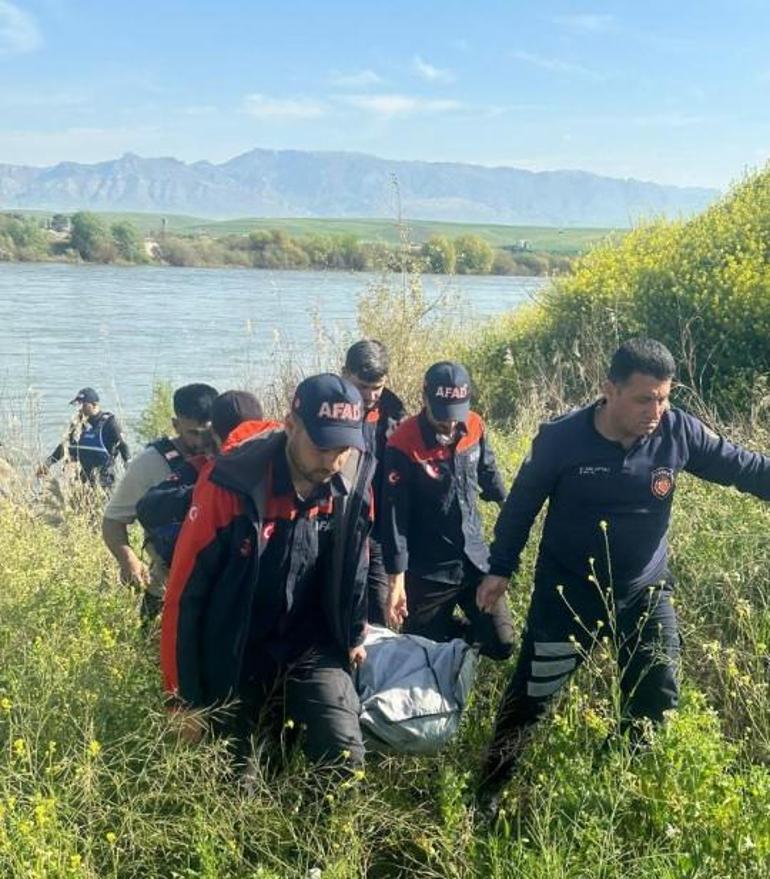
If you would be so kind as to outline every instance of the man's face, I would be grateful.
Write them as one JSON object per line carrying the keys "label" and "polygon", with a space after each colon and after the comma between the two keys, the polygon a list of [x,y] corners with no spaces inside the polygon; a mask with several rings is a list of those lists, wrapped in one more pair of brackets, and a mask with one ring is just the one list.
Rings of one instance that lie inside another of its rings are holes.
{"label": "man's face", "polygon": [[285,422],[287,437],[287,453],[294,468],[301,477],[311,483],[317,485],[327,482],[337,473],[341,471],[345,465],[351,452],[351,447],[343,447],[331,449],[322,449],[314,444],[301,421],[294,414],[289,414]]}
{"label": "man's face", "polygon": [[380,379],[376,381],[366,381],[360,377],[344,368],[343,371],[343,377],[350,381],[360,392],[364,405],[365,411],[370,411],[375,408],[381,397],[387,381],[387,376],[384,376]]}
{"label": "man's face", "polygon": [[98,404],[89,402],[83,402],[80,406],[80,410],[82,414],[85,418],[89,418],[98,412]]}
{"label": "man's face", "polygon": [[608,414],[616,430],[627,437],[641,437],[650,435],[656,430],[662,417],[669,407],[669,399],[672,383],[671,379],[663,380],[634,371],[627,381],[616,384],[610,381],[605,382],[604,389]]}
{"label": "man's face", "polygon": [[192,455],[209,454],[215,450],[214,442],[210,422],[202,422],[182,416],[177,416],[171,419],[179,441],[185,454]]}
{"label": "man's face", "polygon": [[427,420],[438,436],[451,440],[455,438],[460,421],[455,420],[441,420],[436,418],[433,414],[426,395],[424,393],[423,397]]}

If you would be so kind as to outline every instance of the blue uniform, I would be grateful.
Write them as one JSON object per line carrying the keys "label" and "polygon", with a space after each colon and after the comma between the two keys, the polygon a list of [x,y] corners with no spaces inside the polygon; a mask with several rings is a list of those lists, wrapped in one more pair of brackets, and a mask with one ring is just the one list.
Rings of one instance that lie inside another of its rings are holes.
{"label": "blue uniform", "polygon": [[[475,602],[476,589],[488,567],[488,550],[477,505],[478,498],[501,503],[506,493],[481,417],[471,410],[454,443],[442,446],[424,411],[402,423],[388,440],[385,458],[385,487],[381,528],[385,569],[390,573],[406,572],[408,612],[403,631],[441,641],[460,636],[479,647],[481,653],[497,660],[509,658],[513,644],[512,620],[506,600],[500,599],[490,614],[480,613]],[[459,622],[454,613],[458,604],[466,619]]]}
{"label": "blue uniform", "polygon": [[626,721],[642,717],[658,720],[679,702],[676,669],[679,652],[678,626],[671,600],[673,581],[669,572],[667,535],[678,474],[683,471],[770,500],[770,458],[735,445],[711,432],[699,419],[674,407],[664,414],[656,430],[627,449],[601,435],[594,426],[598,402],[543,425],[515,479],[497,523],[490,553],[490,573],[507,577],[516,571],[534,519],[547,499],[548,508],[535,571],[535,584],[519,659],[501,704],[486,770],[487,778],[503,782],[512,770],[522,729],[535,722],[600,637],[615,632]]}

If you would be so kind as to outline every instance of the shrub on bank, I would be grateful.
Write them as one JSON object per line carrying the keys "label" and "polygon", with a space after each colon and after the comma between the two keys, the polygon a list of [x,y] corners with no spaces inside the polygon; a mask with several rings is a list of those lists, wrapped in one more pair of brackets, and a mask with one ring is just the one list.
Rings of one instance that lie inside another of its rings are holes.
{"label": "shrub on bank", "polygon": [[652,335],[668,345],[680,365],[680,378],[701,397],[728,417],[748,410],[764,390],[762,382],[770,369],[770,190],[770,168],[747,179],[713,207],[688,222],[654,222],[634,230],[618,242],[602,245],[576,262],[571,274],[554,282],[538,299],[536,307],[494,322],[467,355],[483,393],[485,408],[497,418],[514,415],[515,401],[531,394],[534,388],[560,385],[560,394],[577,403],[593,393],[611,351],[626,337],[642,333]]}

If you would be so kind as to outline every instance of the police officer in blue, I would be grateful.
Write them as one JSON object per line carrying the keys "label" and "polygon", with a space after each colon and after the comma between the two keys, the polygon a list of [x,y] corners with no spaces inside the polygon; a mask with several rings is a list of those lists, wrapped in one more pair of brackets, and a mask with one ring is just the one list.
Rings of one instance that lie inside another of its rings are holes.
{"label": "police officer in blue", "polygon": [[93,388],[85,387],[79,391],[69,404],[80,407],[70,426],[67,440],[59,444],[38,469],[38,475],[44,475],[53,464],[65,458],[78,464],[80,480],[85,484],[109,490],[115,481],[114,467],[118,454],[126,463],[129,458],[129,449],[122,435],[121,428],[114,414],[101,409],[98,394]]}
{"label": "police officer in blue", "polygon": [[623,729],[636,738],[644,728],[643,719],[658,722],[678,704],[677,669],[680,641],[672,599],[673,580],[668,567],[667,534],[677,478],[681,471],[770,500],[770,458],[735,445],[712,432],[702,421],[668,403],[676,365],[669,350],[653,339],[633,339],[621,345],[612,358],[602,397],[596,402],[542,425],[519,471],[496,524],[488,574],[477,588],[477,605],[488,612],[505,593],[538,512],[549,501],[535,571],[535,581],[519,657],[498,712],[494,734],[481,772],[480,807],[490,816],[496,813],[500,792],[513,774],[525,735],[597,642],[608,636],[616,641],[621,678]]}

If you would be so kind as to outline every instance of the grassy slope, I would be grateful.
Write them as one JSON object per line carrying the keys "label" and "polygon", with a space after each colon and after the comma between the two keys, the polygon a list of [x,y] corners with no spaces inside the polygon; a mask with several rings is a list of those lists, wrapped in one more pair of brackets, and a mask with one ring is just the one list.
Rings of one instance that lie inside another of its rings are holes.
{"label": "grassy slope", "polygon": [[[0,502],[0,831],[0,876],[48,879],[165,876],[211,879],[300,879],[314,865],[322,866],[324,879],[394,879],[398,877],[520,879],[682,879],[696,876],[765,879],[770,848],[770,773],[761,764],[770,755],[768,696],[762,657],[770,637],[767,593],[770,547],[762,537],[770,525],[768,506],[732,492],[682,479],[673,546],[686,651],[684,705],[647,754],[633,759],[617,746],[599,760],[600,747],[614,720],[611,665],[600,656],[594,669],[584,671],[530,747],[508,797],[505,819],[492,831],[474,826],[468,797],[507,669],[483,660],[461,735],[441,757],[371,759],[366,778],[315,791],[300,759],[279,777],[259,780],[254,795],[242,795],[226,775],[220,746],[186,749],[175,741],[161,703],[156,663],[157,642],[137,630],[135,601],[120,585],[94,525],[70,512],[56,528],[43,523],[31,508]],[[522,623],[534,557],[531,546],[512,598],[517,627]],[[498,435],[493,438],[508,478],[527,443]]]}
{"label": "grassy slope", "polygon": [[[166,218],[168,231],[181,234],[208,234],[214,236],[243,234],[260,229],[280,229],[295,237],[314,235],[353,235],[358,239],[394,243],[398,242],[398,228],[392,220],[378,219],[244,218],[218,221],[182,215],[168,214]],[[469,233],[478,235],[496,247],[514,245],[522,239],[529,241],[534,250],[569,255],[581,253],[613,234],[623,234],[612,229],[592,228],[566,228],[452,223],[413,220],[407,222],[411,240],[421,243],[432,235],[439,234],[454,237]],[[98,213],[108,223],[128,219],[144,233],[158,232],[164,215],[147,213]],[[51,216],[48,211],[18,211],[18,213],[34,216]]]}

